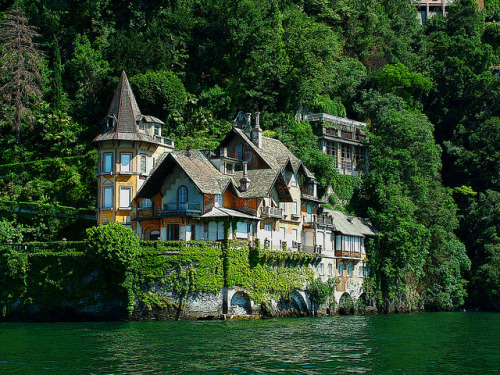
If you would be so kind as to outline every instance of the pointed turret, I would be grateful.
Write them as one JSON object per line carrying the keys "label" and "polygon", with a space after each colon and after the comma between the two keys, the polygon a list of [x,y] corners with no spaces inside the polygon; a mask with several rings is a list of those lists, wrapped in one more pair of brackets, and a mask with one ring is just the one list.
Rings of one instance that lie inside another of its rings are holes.
{"label": "pointed turret", "polygon": [[117,87],[107,114],[107,119],[113,118],[117,120],[116,129],[116,133],[134,133],[138,130],[136,122],[140,120],[142,116],[129,82],[125,71],[123,71],[118,86]]}
{"label": "pointed turret", "polygon": [[124,71],[117,86],[106,116],[103,121],[103,127],[99,135],[93,141],[99,152],[99,160],[97,171],[98,182],[97,211],[97,220],[98,224],[117,222],[132,228],[141,233],[140,223],[133,222],[138,209],[133,203],[133,198],[153,168],[155,163],[163,153],[174,150],[174,142],[162,136],[161,128],[164,123],[156,117],[142,114],[137,103],[126,75]]}
{"label": "pointed turret", "polygon": [[95,142],[115,140],[138,141],[159,144],[166,144],[173,147],[173,141],[165,138],[161,136],[161,126],[165,124],[155,116],[142,115],[127,77],[126,73],[123,71],[106,116],[103,122],[104,126],[99,135],[93,140]]}

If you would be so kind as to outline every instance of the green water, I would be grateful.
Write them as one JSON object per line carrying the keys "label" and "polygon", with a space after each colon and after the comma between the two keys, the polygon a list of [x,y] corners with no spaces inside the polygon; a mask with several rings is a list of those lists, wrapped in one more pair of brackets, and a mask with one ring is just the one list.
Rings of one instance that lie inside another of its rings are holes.
{"label": "green water", "polygon": [[0,323],[0,374],[361,374],[366,373],[389,374],[500,374],[500,314],[482,313],[421,313],[419,314],[364,316],[338,316],[319,318],[259,320],[253,321],[139,322],[111,323]]}

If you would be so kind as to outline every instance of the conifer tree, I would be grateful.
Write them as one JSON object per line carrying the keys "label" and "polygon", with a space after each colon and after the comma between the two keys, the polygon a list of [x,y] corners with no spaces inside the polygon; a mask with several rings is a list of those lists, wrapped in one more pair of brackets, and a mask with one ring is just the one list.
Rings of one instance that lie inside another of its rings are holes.
{"label": "conifer tree", "polygon": [[28,20],[22,9],[16,6],[6,11],[6,17],[0,25],[0,42],[3,46],[0,56],[0,72],[1,84],[0,89],[1,99],[7,107],[10,122],[13,130],[16,134],[17,143],[21,144],[21,130],[23,121],[31,122],[32,116],[30,107],[35,100],[42,95],[40,87],[41,81],[42,54],[33,39],[39,36],[36,27],[28,24]]}
{"label": "conifer tree", "polygon": [[61,57],[59,45],[58,41],[56,36],[54,34],[53,49],[54,54],[53,73],[53,86],[52,88],[53,92],[53,96],[52,100],[54,109],[61,110],[62,104],[63,95],[62,78],[62,70]]}

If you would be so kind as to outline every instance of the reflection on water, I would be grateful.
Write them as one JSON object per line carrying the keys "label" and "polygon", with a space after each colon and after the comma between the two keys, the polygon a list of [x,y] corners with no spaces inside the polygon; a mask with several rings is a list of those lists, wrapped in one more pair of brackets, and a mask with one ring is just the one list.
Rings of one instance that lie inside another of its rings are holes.
{"label": "reflection on water", "polygon": [[160,374],[349,374],[377,373],[384,374],[466,374],[500,373],[500,314],[474,313],[424,313],[422,314],[366,316],[339,316],[319,318],[258,320],[250,321],[85,323],[29,324],[8,323],[0,324],[0,374]]}

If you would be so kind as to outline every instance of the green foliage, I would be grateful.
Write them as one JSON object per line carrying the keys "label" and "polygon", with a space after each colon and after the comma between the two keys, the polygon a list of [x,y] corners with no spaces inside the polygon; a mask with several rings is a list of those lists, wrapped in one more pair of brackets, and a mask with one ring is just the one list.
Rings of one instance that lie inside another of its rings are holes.
{"label": "green foliage", "polygon": [[89,256],[108,269],[120,272],[134,269],[136,265],[136,260],[139,250],[139,238],[131,229],[127,228],[120,224],[116,223],[112,223],[108,225],[92,227],[87,230],[88,247],[87,252]]}
{"label": "green foliage", "polygon": [[0,220],[0,244],[5,244],[9,242],[18,243],[22,242],[23,234],[22,228],[17,227],[11,222],[4,220]]}
{"label": "green foliage", "polygon": [[337,284],[341,281],[338,279],[330,279],[326,282],[324,282],[319,278],[313,280],[309,285],[306,290],[312,302],[319,305],[326,303],[329,297],[331,297],[335,290]]}
{"label": "green foliage", "polygon": [[406,304],[409,309],[424,298],[423,291],[427,289],[427,303],[435,308],[451,309],[461,305],[466,294],[464,276],[470,265],[463,246],[452,231],[458,227],[455,205],[450,191],[442,187],[439,181],[440,159],[440,148],[434,142],[432,124],[422,115],[413,113],[393,105],[386,96],[371,95],[373,102],[367,102],[368,112],[372,117],[370,140],[370,172],[363,185],[363,195],[366,200],[367,212],[379,233],[369,253],[369,264],[374,274],[375,288],[381,291],[382,304],[391,301]]}
{"label": "green foliage", "polygon": [[139,238],[132,230],[117,223],[108,224],[110,225],[94,227],[87,229],[88,244],[87,255],[105,270],[110,288],[118,288],[128,295],[128,311],[131,313],[134,307],[134,290],[136,274],[137,258],[139,251]]}
{"label": "green foliage", "polygon": [[248,291],[248,295],[257,303],[268,301],[272,299],[278,300],[283,299],[289,299],[293,291],[303,289],[307,283],[313,280],[313,271],[306,265],[315,260],[308,257],[311,254],[304,254],[295,256],[288,252],[265,250],[257,257],[259,261],[255,262],[249,261],[251,254],[246,243],[239,243],[236,241],[231,241],[229,245],[227,256],[228,261],[227,284],[229,287],[238,286]]}
{"label": "green foliage", "polygon": [[158,71],[148,71],[143,74],[138,74],[130,78],[130,82],[136,95],[143,113],[149,114],[153,114],[169,124],[167,128],[167,133],[175,133],[175,128],[174,124],[181,118],[187,99],[187,93],[181,81],[174,72],[167,70],[162,70]]}
{"label": "green foliage", "polygon": [[404,65],[400,63],[393,65],[387,65],[375,74],[374,79],[378,89],[384,93],[392,93],[402,98],[410,108],[419,107],[421,106],[414,101],[418,101],[422,95],[428,93],[432,86],[432,82],[429,78],[425,77],[418,73],[412,72]]}

